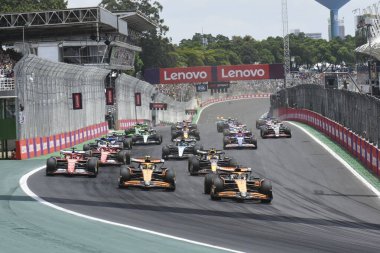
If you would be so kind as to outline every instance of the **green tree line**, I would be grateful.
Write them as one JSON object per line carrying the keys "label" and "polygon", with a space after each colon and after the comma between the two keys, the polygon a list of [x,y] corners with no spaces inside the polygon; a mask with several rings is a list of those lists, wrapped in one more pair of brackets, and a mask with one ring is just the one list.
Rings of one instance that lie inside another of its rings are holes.
{"label": "green tree line", "polygon": [[[157,0],[102,0],[101,6],[111,11],[123,10],[140,11],[157,24],[158,29],[144,34],[140,42],[143,51],[137,55],[135,62],[135,71],[137,72],[146,68],[167,67],[204,66],[247,64],[260,63],[264,64],[283,63],[283,37],[269,37],[263,40],[257,40],[250,36],[234,36],[230,38],[223,35],[216,35],[195,33],[191,39],[184,39],[174,45],[166,35],[168,29],[160,15],[164,7]],[[357,62],[366,58],[362,55],[357,55],[354,51],[356,47],[365,43],[365,35],[347,36],[343,39],[338,38],[328,41],[321,39],[311,39],[301,33],[297,35],[290,34],[290,54],[292,58],[292,67],[297,70],[301,65],[310,68],[318,63],[329,63],[336,67],[340,65],[351,67]],[[20,12],[67,8],[67,1],[63,0],[0,0],[0,12]],[[325,71],[321,67],[320,71]]]}

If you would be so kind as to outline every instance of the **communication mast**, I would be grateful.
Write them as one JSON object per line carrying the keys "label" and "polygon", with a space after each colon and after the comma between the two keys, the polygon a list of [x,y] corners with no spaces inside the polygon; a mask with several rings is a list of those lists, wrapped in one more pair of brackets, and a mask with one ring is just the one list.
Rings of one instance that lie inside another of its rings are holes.
{"label": "communication mast", "polygon": [[284,81],[284,88],[286,88],[287,84],[287,82],[290,78],[290,57],[289,42],[288,23],[288,15],[287,4],[287,0],[282,0],[282,18],[283,30],[284,50],[284,72],[285,76]]}

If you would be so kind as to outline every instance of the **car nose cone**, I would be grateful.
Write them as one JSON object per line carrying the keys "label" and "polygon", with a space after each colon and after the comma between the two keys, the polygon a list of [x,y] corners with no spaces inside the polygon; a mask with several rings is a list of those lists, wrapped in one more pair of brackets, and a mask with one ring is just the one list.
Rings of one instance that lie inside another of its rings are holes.
{"label": "car nose cone", "polygon": [[146,186],[150,186],[151,184],[151,182],[149,181],[145,181],[144,184]]}

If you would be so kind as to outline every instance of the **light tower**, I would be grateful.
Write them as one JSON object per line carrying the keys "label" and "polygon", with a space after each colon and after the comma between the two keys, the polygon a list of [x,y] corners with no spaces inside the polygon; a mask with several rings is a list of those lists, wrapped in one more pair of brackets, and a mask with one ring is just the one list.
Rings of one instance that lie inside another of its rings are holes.
{"label": "light tower", "polygon": [[334,38],[339,36],[339,29],[338,10],[351,0],[316,0],[317,2],[326,7],[330,10],[330,29],[331,38]]}

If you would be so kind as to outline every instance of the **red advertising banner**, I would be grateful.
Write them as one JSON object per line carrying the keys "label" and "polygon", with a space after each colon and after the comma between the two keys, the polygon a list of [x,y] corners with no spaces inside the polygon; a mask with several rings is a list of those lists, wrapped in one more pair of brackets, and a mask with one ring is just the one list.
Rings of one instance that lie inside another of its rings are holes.
{"label": "red advertising banner", "polygon": [[135,93],[135,106],[141,106],[142,104],[141,97],[141,93]]}
{"label": "red advertising banner", "polygon": [[150,103],[150,110],[167,110],[167,103]]}
{"label": "red advertising banner", "polygon": [[199,83],[212,81],[212,67],[210,66],[204,66],[202,67],[198,67],[176,68],[166,68],[160,69],[160,83],[163,84],[167,84],[190,83]]}
{"label": "red advertising banner", "polygon": [[82,100],[82,93],[72,93],[73,109],[76,110],[83,109]]}
{"label": "red advertising banner", "polygon": [[114,89],[112,88],[106,88],[106,105],[114,105]]}
{"label": "red advertising banner", "polygon": [[227,81],[248,80],[257,80],[268,79],[270,78],[270,74],[269,65],[267,64],[253,64],[249,65],[243,65],[221,66],[217,66],[217,73],[218,81]]}

